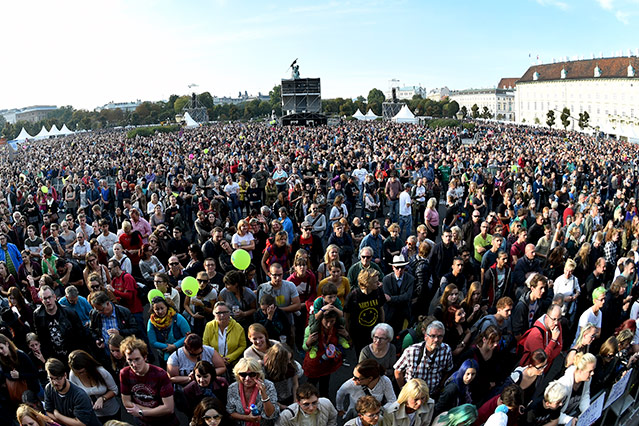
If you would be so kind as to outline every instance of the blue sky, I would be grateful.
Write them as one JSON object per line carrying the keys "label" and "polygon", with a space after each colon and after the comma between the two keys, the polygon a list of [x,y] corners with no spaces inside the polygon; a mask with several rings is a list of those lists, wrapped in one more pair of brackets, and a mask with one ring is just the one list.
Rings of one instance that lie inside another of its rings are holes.
{"label": "blue sky", "polygon": [[4,5],[3,16],[12,16],[3,26],[3,70],[0,74],[0,109],[38,104],[70,105],[91,109],[110,101],[151,100],[167,99],[171,93],[188,94],[188,84],[197,83],[197,91],[208,91],[217,96],[236,96],[239,91],[266,93],[285,76],[290,62],[298,57],[302,77],[322,77],[323,98],[366,96],[371,87],[387,90],[391,79],[399,79],[402,85],[421,85],[428,89],[445,86],[454,89],[495,86],[501,77],[520,77],[538,56],[543,63],[565,57],[627,55],[630,48],[635,56],[639,45],[636,29],[639,24],[639,0],[568,0],[460,1],[455,2],[350,0],[346,1],[243,1],[217,0],[182,2],[165,0],[59,1],[29,0]]}

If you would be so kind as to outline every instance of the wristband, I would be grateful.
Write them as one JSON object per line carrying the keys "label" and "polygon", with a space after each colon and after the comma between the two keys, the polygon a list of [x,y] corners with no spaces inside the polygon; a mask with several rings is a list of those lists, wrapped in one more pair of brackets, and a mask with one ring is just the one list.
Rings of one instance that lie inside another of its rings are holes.
{"label": "wristband", "polygon": [[270,396],[266,398],[268,399],[261,399],[261,402],[264,403],[268,402],[270,401],[270,397]]}

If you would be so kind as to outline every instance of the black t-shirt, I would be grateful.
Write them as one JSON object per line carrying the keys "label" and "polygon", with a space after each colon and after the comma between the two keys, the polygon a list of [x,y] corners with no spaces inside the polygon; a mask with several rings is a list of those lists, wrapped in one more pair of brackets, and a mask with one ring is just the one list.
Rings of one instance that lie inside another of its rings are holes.
{"label": "black t-shirt", "polygon": [[370,333],[374,326],[381,322],[380,318],[382,310],[382,306],[385,304],[386,300],[383,290],[378,288],[368,294],[364,294],[359,288],[355,288],[347,296],[345,301],[344,312],[350,314],[350,334],[353,339],[357,341],[370,341]]}
{"label": "black t-shirt", "polygon": [[541,426],[559,418],[562,406],[561,405],[556,409],[552,410],[545,407],[544,404],[544,400],[543,396],[540,396],[531,403],[528,407],[523,420],[525,425],[530,426]]}

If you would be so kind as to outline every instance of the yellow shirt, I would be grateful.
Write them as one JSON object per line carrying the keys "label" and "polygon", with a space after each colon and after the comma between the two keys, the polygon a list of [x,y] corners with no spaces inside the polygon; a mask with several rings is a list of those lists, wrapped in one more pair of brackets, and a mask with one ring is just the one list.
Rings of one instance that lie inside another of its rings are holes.
{"label": "yellow shirt", "polygon": [[[350,284],[348,278],[343,276],[341,284],[337,286],[337,296],[341,302],[343,307],[345,304],[345,297],[349,294],[351,289]],[[322,296],[322,289],[324,285],[330,281],[330,277],[327,277],[320,282],[317,288],[317,296],[320,297]]]}

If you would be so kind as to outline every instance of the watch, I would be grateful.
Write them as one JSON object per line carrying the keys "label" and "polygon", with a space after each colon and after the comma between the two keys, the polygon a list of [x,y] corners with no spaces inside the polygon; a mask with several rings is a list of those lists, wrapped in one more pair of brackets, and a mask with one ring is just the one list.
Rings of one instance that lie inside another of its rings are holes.
{"label": "watch", "polygon": [[142,409],[140,409],[138,411],[138,415],[141,417],[145,416],[143,414],[143,413]]}

